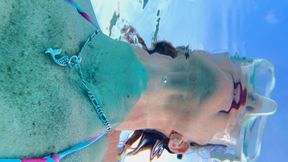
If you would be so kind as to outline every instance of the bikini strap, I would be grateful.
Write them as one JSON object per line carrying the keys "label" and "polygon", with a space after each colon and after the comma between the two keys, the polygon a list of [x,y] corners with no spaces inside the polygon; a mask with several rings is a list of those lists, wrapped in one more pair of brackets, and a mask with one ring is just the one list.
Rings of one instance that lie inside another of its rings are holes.
{"label": "bikini strap", "polygon": [[97,30],[98,28],[98,26],[96,22],[94,21],[93,20],[89,15],[88,13],[83,10],[82,9],[75,1],[76,0],[64,0],[73,6],[81,16],[94,26]]}

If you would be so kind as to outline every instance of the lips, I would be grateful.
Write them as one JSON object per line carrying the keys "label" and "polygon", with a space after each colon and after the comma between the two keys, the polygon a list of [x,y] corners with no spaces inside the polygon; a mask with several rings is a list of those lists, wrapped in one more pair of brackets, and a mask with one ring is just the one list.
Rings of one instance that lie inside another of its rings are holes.
{"label": "lips", "polygon": [[223,110],[219,112],[227,113],[231,113],[229,112],[233,109],[239,110],[240,107],[246,103],[247,93],[247,89],[243,87],[240,81],[238,82],[233,82],[233,100],[230,107],[228,111]]}

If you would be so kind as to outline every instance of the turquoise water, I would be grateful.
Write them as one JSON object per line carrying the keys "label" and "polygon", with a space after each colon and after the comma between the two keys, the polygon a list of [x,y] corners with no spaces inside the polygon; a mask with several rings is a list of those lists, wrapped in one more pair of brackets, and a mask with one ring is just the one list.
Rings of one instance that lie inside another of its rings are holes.
{"label": "turquoise water", "polygon": [[[0,82],[11,83],[1,87],[1,99],[0,106],[5,108],[0,110],[5,116],[0,119],[1,123],[0,130],[6,133],[0,135],[0,157],[13,157],[17,155],[37,156],[50,152],[57,152],[65,148],[67,144],[72,145],[91,136],[95,130],[90,128],[104,129],[101,125],[94,124],[98,122],[90,112],[90,105],[81,94],[76,83],[74,88],[66,85],[72,84],[67,79],[70,71],[61,69],[53,64],[43,53],[44,49],[48,47],[63,47],[67,53],[73,53],[78,50],[80,40],[84,40],[93,30],[72,8],[66,8],[67,4],[59,2],[43,9],[43,6],[51,5],[49,1],[28,3],[15,1],[1,1],[0,6],[4,6],[0,13],[1,21],[0,28],[1,46],[1,73]],[[226,5],[220,6],[217,2],[208,1],[217,13],[211,17],[204,19],[211,19],[210,24],[215,29],[208,32],[204,47],[211,51],[228,51],[249,57],[258,58],[266,58],[276,66],[276,77],[277,81],[275,90],[272,96],[279,104],[278,112],[269,119],[264,136],[262,151],[259,162],[282,161],[286,158],[285,152],[288,141],[287,137],[288,133],[287,121],[288,115],[286,99],[288,87],[288,69],[286,64],[287,56],[285,50],[288,36],[287,31],[287,15],[285,10],[288,6],[286,1],[271,2],[267,0],[260,3],[252,1],[243,1],[242,5],[222,11]],[[95,42],[97,46],[90,46],[91,50],[96,50],[99,55],[95,58],[95,64],[91,60],[86,64],[87,68],[97,65],[101,67],[108,65],[112,67],[109,71],[95,68],[108,75],[96,79],[92,77],[91,81],[105,83],[98,90],[109,97],[109,92],[116,89],[120,92],[128,92],[127,96],[138,96],[140,87],[123,88],[118,86],[119,82],[123,82],[123,78],[139,74],[126,72],[130,69],[116,73],[118,66],[125,66],[126,61],[131,62],[136,58],[131,57],[132,61],[120,59],[124,54],[132,56],[131,48],[120,43],[115,43],[105,37],[101,37]],[[104,140],[98,145],[88,149],[82,155],[76,154],[71,157],[79,160],[87,155],[92,155],[99,151],[99,145],[104,144]],[[121,102],[117,103],[109,102],[110,99],[114,100],[118,96],[111,96],[103,102],[115,109],[119,104],[126,108],[130,103]],[[243,13],[235,23],[229,24],[217,24],[224,20],[233,21],[239,13]],[[225,19],[216,15],[232,13],[232,16]],[[46,141],[42,146],[39,142],[29,140],[31,136],[40,141]],[[44,144],[51,145],[57,142],[56,146],[47,148]],[[56,18],[56,23],[49,20],[51,17]],[[48,108],[44,110],[38,108],[44,105]],[[137,63],[132,67],[141,69]],[[96,72],[92,70],[91,75],[97,76]],[[66,94],[70,94],[68,98],[73,100],[67,100]],[[85,2],[81,2],[82,6],[86,6]],[[24,137],[24,141],[17,137]],[[36,153],[33,148],[38,148]],[[64,11],[68,15],[62,14]],[[64,33],[67,29],[69,33]],[[62,106],[58,105],[60,101]],[[109,57],[102,56],[109,55]]]}

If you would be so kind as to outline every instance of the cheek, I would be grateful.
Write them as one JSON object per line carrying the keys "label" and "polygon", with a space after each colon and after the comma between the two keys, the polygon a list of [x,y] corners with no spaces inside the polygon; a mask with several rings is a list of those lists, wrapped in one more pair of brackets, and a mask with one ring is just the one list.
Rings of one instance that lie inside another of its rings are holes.
{"label": "cheek", "polygon": [[221,79],[219,83],[219,87],[217,91],[216,92],[216,99],[218,102],[217,106],[218,110],[217,112],[224,110],[228,111],[230,109],[233,99],[233,92],[234,88],[233,85],[233,81],[231,75],[226,73],[227,74],[223,73],[223,77]]}
{"label": "cheek", "polygon": [[226,131],[227,126],[228,128],[230,118],[229,115],[211,115],[203,114],[199,113],[197,117],[193,118],[191,118],[188,120],[182,120],[182,124],[179,124],[177,130],[179,132],[189,141],[191,141],[204,145],[208,143],[209,143],[214,136],[220,133],[220,134]]}
{"label": "cheek", "polygon": [[219,71],[218,73],[217,84],[217,88],[216,90],[211,97],[201,104],[201,108],[204,113],[211,115],[215,115],[219,114],[220,111],[227,111],[230,109],[232,101],[233,101],[233,81],[231,75],[223,72],[224,71]]}
{"label": "cheek", "polygon": [[228,125],[230,119],[236,118],[236,114],[234,114],[238,112],[231,111],[230,114],[218,113],[221,109],[217,107],[203,107],[198,105],[197,108],[193,109],[182,114],[178,124],[177,130],[183,134],[185,138],[196,142],[200,144],[206,144],[210,141],[213,136],[219,133],[224,132]]}
{"label": "cheek", "polygon": [[219,88],[211,98],[199,105],[194,105],[192,109],[190,107],[190,112],[183,113],[182,118],[186,124],[182,124],[179,128],[179,132],[183,133],[187,139],[194,141],[200,144],[207,144],[215,135],[220,134],[224,132],[228,126],[231,120],[236,120],[237,112],[232,111],[228,114],[220,113],[221,110],[229,110],[232,101],[233,95],[232,96],[233,90],[233,81],[229,78],[223,77],[221,82],[219,84]]}

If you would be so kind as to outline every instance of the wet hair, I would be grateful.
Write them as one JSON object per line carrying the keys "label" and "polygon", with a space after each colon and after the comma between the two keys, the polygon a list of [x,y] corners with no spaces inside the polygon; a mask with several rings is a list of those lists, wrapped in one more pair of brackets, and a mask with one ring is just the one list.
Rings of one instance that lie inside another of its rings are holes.
{"label": "wet hair", "polygon": [[173,58],[176,58],[177,56],[177,51],[175,47],[170,43],[166,41],[158,41],[160,42],[155,42],[153,45],[153,49],[149,50],[147,50],[150,55],[154,53],[158,53],[164,55],[169,56]]}
{"label": "wet hair", "polygon": [[[173,58],[177,57],[177,50],[171,43],[166,41],[162,41],[154,42],[153,45],[152,49],[148,49],[148,48],[144,40],[143,39],[136,31],[132,26],[124,26],[121,30],[121,31],[124,35],[124,37],[130,44],[141,45],[144,50],[145,50],[151,55],[155,53],[158,53],[164,55],[169,56]],[[134,38],[136,36],[137,39],[136,43]]]}
{"label": "wet hair", "polygon": [[[128,151],[127,155],[136,155],[142,151],[149,150],[150,150],[150,161],[152,161],[155,157],[159,158],[162,154],[165,148],[170,154],[175,154],[175,153],[170,150],[168,146],[169,139],[167,136],[160,132],[156,130],[152,129],[146,129],[144,130],[136,130],[126,142],[123,149],[120,150],[122,151],[118,152],[119,157],[129,149],[133,150],[129,152]],[[195,142],[190,142],[190,146],[191,148],[196,147],[212,147],[225,149],[228,146],[221,144],[208,144],[202,145]],[[183,154],[176,154],[177,158],[177,159],[181,159],[183,158]],[[132,148],[132,145],[136,143],[139,139],[140,140],[138,144],[135,148]]]}
{"label": "wet hair", "polygon": [[[174,154],[169,148],[168,145],[169,139],[167,136],[160,132],[155,130],[150,129],[146,129],[144,130],[136,130],[132,135],[127,141],[125,144],[124,148],[120,153],[119,151],[119,156],[120,156],[129,149],[133,149],[126,155],[135,155],[142,151],[146,150],[150,150],[150,161],[152,161],[155,157],[159,158],[162,154],[165,148],[169,153]],[[140,139],[139,143],[138,144],[135,148],[132,148],[132,146],[135,142],[139,140]],[[176,156],[181,159],[182,155],[181,155]]]}

